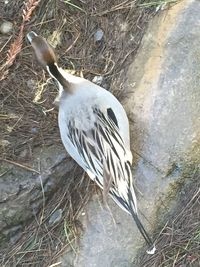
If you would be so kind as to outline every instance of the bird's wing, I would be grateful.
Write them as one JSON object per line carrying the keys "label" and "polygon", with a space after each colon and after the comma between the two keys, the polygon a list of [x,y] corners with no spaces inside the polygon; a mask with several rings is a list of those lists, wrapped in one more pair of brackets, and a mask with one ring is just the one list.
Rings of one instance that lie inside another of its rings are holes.
{"label": "bird's wing", "polygon": [[111,108],[107,109],[107,112],[103,112],[96,107],[92,109],[95,116],[95,122],[90,130],[84,131],[82,127],[78,129],[75,122],[72,118],[68,123],[68,137],[78,152],[86,166],[89,175],[92,174],[95,181],[106,191],[110,192],[113,197],[122,207],[128,211],[128,207],[130,203],[129,190],[133,198],[131,205],[135,211],[137,210],[136,205],[136,201],[134,191],[132,187],[131,161],[132,157],[131,152],[126,149],[124,145],[124,142],[120,134],[117,119],[112,109]]}

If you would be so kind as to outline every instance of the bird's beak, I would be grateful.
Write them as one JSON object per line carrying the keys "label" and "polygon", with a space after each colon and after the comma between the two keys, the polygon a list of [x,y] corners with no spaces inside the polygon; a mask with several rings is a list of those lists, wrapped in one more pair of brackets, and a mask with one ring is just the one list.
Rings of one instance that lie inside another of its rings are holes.
{"label": "bird's beak", "polygon": [[27,38],[30,44],[32,43],[33,39],[37,36],[39,36],[34,32],[32,31],[27,34]]}

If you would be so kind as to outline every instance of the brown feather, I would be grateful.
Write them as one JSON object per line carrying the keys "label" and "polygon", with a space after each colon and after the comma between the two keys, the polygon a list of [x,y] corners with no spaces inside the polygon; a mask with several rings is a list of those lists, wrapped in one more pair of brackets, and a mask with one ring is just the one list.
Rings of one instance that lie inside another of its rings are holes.
{"label": "brown feather", "polygon": [[57,65],[57,58],[53,48],[51,46],[44,38],[31,31],[31,32],[27,34],[27,38],[29,41],[35,53],[37,60],[43,68],[44,69],[60,84],[67,93],[73,93],[73,89],[71,83],[64,77],[59,68]]}
{"label": "brown feather", "polygon": [[39,36],[35,36],[32,41],[31,44],[34,50],[38,61],[42,66],[42,67],[46,69],[46,65],[51,65],[57,62],[57,59],[53,49],[47,42],[43,37]]}

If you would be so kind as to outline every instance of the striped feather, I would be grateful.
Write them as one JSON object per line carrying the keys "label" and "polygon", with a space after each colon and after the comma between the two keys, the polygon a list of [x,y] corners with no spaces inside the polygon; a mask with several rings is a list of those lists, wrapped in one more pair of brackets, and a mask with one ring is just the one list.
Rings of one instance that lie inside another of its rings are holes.
{"label": "striped feather", "polygon": [[[74,119],[71,119],[68,123],[68,137],[76,149],[85,164],[89,176],[95,177],[95,180],[100,187],[109,192],[113,199],[116,201],[118,205],[129,213],[133,210],[136,214],[137,212],[136,199],[132,183],[131,165],[129,157],[130,151],[125,150],[124,142],[120,134],[116,118],[115,122],[108,114],[104,113],[99,109],[95,107],[93,110],[96,120],[92,129],[86,131],[76,128]],[[132,196],[130,199],[128,192],[131,192]],[[109,188],[105,188],[105,184],[109,186]]]}

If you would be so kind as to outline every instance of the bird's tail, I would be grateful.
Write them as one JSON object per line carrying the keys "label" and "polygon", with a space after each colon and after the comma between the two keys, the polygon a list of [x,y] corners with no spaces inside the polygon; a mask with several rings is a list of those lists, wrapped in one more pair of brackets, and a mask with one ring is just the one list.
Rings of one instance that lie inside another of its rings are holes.
{"label": "bird's tail", "polygon": [[156,249],[154,243],[150,237],[149,236],[139,218],[137,213],[135,209],[135,204],[133,200],[133,198],[131,192],[128,193],[130,193],[129,196],[129,211],[133,218],[139,230],[146,242],[149,248],[147,251],[148,254],[154,254]]}
{"label": "bird's tail", "polygon": [[149,248],[148,247],[147,253],[150,254],[154,254],[156,249],[154,244],[152,240],[149,236],[140,220],[139,219],[137,214],[133,212],[131,212],[131,214],[139,230],[146,242]]}

